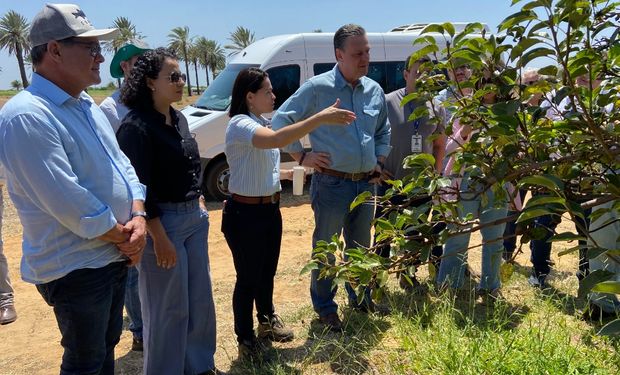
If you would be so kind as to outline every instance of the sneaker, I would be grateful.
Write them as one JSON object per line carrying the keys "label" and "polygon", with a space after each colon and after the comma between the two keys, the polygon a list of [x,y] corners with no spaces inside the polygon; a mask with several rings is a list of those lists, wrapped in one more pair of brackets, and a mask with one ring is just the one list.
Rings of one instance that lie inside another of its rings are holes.
{"label": "sneaker", "polygon": [[337,332],[342,332],[343,330],[343,325],[337,313],[329,313],[329,314],[322,316],[319,317],[319,321],[327,327],[330,331]]}
{"label": "sneaker", "polygon": [[281,342],[287,342],[293,340],[294,334],[292,330],[285,327],[284,323],[279,315],[273,314],[270,318],[268,322],[259,323],[257,331],[259,339],[268,339],[272,341]]}
{"label": "sneaker", "polygon": [[546,279],[546,275],[539,275],[537,276],[534,272],[529,276],[528,281],[528,282],[533,288],[543,289],[547,288]]}
{"label": "sneaker", "polygon": [[144,339],[140,338],[133,337],[131,349],[133,351],[143,352],[143,340]]}

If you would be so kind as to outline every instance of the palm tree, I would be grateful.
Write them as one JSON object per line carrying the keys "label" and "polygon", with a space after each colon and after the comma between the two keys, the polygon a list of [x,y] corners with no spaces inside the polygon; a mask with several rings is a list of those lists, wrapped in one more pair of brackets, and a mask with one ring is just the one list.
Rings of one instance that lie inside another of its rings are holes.
{"label": "palm tree", "polygon": [[[205,69],[205,74],[207,82],[207,86],[210,85],[208,72],[210,68],[214,78],[215,77],[216,71],[214,70],[223,69],[225,62],[225,54],[224,50],[216,41],[208,39],[204,37],[198,37],[195,42],[199,55],[199,62]],[[223,60],[224,64],[221,64]]]}
{"label": "palm tree", "polygon": [[198,74],[198,67],[200,63],[199,60],[200,51],[199,51],[197,46],[196,43],[193,43],[189,46],[188,51],[188,58],[194,67],[195,72],[196,84],[196,88],[197,94],[200,94],[200,90]]}
{"label": "palm tree", "polygon": [[224,47],[230,50],[229,56],[235,55],[255,41],[255,37],[253,32],[248,29],[241,26],[238,26],[236,30],[230,34],[229,40],[233,43]]}
{"label": "palm tree", "polygon": [[191,39],[189,35],[189,27],[185,26],[186,27],[177,27],[171,30],[171,34],[168,34],[169,42],[169,47],[177,51],[177,53],[180,53],[182,57],[181,59],[185,62],[187,81],[188,96],[192,96],[191,89],[191,85],[189,73],[189,47],[191,44]]}
{"label": "palm tree", "polygon": [[24,60],[24,53],[28,52],[30,48],[28,39],[29,29],[29,24],[25,17],[10,9],[0,20],[0,49],[8,49],[9,55],[15,55],[18,62],[22,84],[25,89],[29,84],[26,74]]}
{"label": "palm tree", "polygon": [[9,84],[11,84],[11,88],[17,91],[19,91],[22,87],[22,82],[21,82],[18,80],[14,80]]}
{"label": "palm tree", "polygon": [[[136,26],[132,24],[132,23],[128,18],[120,16],[115,19],[112,26],[113,28],[117,28],[119,31],[118,35],[112,40],[108,42],[105,42],[104,47],[107,51],[115,53],[119,50],[118,49],[135,39],[142,39],[143,37],[141,33],[136,30]],[[117,79],[118,87],[120,87],[121,83],[120,77]]]}

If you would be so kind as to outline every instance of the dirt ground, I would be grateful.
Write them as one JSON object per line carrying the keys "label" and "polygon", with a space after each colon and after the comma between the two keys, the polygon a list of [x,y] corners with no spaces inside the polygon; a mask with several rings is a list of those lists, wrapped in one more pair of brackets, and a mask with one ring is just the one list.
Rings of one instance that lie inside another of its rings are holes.
{"label": "dirt ground", "polygon": [[[18,318],[16,322],[0,327],[0,375],[38,375],[57,374],[62,353],[59,334],[52,310],[42,299],[34,286],[20,280],[19,267],[21,252],[21,225],[4,188],[5,206],[3,232],[4,250],[9,262],[10,274],[15,290],[15,299]],[[292,343],[278,344],[279,348],[293,349],[303,344],[303,333],[309,322],[293,318],[301,310],[311,310],[308,290],[309,282],[307,275],[300,276],[299,272],[309,257],[313,220],[306,189],[305,195],[298,197],[291,196],[291,186],[285,186],[282,205],[282,215],[284,219],[284,229],[279,270],[276,277],[275,298],[277,308],[298,336]],[[218,343],[216,362],[219,368],[227,371],[237,354],[232,324],[231,307],[231,298],[235,275],[231,255],[220,229],[221,219],[221,202],[209,202],[210,213],[209,252],[217,313]],[[130,351],[131,337],[130,331],[124,330],[116,352],[118,374],[141,374],[142,354]],[[557,270],[574,268],[574,259],[568,257],[555,258]],[[475,249],[469,257],[473,271],[479,270],[479,251]],[[517,259],[522,266],[528,264],[527,257],[522,253]],[[480,237],[475,236],[472,240],[478,242]]]}

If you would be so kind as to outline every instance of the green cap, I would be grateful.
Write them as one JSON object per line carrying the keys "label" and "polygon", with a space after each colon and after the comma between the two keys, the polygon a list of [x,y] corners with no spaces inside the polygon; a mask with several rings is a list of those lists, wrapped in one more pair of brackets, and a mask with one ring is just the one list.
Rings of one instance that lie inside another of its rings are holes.
{"label": "green cap", "polygon": [[133,57],[141,54],[150,49],[144,41],[137,39],[131,41],[119,49],[115,54],[111,62],[110,67],[110,72],[113,78],[122,78],[124,75],[120,65],[120,62],[129,60]]}

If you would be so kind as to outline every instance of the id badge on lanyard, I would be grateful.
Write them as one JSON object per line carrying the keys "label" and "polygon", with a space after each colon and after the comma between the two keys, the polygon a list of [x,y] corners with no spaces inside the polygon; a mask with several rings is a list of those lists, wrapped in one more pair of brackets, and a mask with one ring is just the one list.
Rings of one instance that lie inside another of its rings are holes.
{"label": "id badge on lanyard", "polygon": [[415,133],[411,136],[411,152],[415,154],[417,154],[422,153],[423,149],[422,141],[422,137],[419,133],[418,131],[420,123],[420,120],[416,120],[414,123],[414,129]]}

